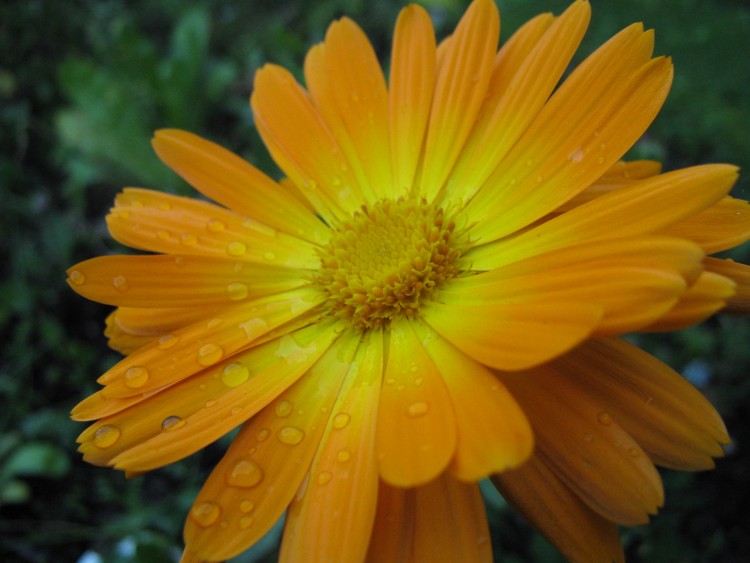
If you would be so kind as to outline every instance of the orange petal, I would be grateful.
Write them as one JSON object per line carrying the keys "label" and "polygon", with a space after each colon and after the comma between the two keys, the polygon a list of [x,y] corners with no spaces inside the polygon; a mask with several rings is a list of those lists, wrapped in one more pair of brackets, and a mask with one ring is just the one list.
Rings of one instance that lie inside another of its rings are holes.
{"label": "orange petal", "polygon": [[649,354],[624,341],[613,339],[604,339],[586,343],[558,361],[556,365],[556,377],[563,379],[570,385],[575,385],[610,414],[643,448],[658,465],[681,470],[699,470],[713,467],[712,457],[724,455],[720,445],[728,443],[729,439],[720,416],[706,399],[689,383],[672,369]]}
{"label": "orange petal", "polygon": [[[154,252],[234,258],[265,264],[269,263],[291,268],[314,269],[321,264],[313,245],[304,241],[215,205],[194,199],[180,197],[144,189],[128,188],[117,196],[115,206],[107,217],[107,223],[113,238],[128,246]],[[239,248],[244,248],[244,252],[238,253]]]}
{"label": "orange petal", "polygon": [[532,122],[547,101],[582,39],[590,18],[590,8],[588,2],[580,1],[574,3],[553,23],[515,71],[512,81],[507,75],[510,65],[496,64],[489,86],[490,96],[483,104],[471,134],[451,176],[451,197],[458,197],[465,201],[471,198],[486,180]]}
{"label": "orange petal", "polygon": [[750,266],[736,262],[730,259],[725,260],[709,257],[704,260],[704,264],[707,270],[714,272],[730,279],[736,284],[734,296],[728,299],[726,306],[724,309],[725,312],[745,315],[750,314]]}
{"label": "orange petal", "polygon": [[592,510],[560,480],[539,456],[534,455],[520,467],[492,476],[493,482],[507,501],[558,549],[568,561],[583,563],[602,561],[624,563],[624,554],[616,525]]}
{"label": "orange petal", "polygon": [[493,61],[498,42],[500,25],[498,10],[493,0],[474,0],[459,23],[445,50],[444,60],[440,66],[436,82],[432,109],[427,134],[422,172],[420,193],[429,201],[433,200],[441,188],[455,162],[470,131],[485,95],[491,74]]}
{"label": "orange petal", "polygon": [[362,193],[368,203],[392,194],[392,184],[388,124],[388,95],[381,67],[369,41],[363,31],[351,19],[343,18],[329,25],[324,44],[311,49],[305,64],[305,78],[315,105],[346,155],[348,162],[352,166]]}
{"label": "orange petal", "polygon": [[139,404],[101,420],[84,431],[79,438],[84,459],[96,465],[111,465],[118,469],[133,471],[145,471],[168,464],[197,451],[245,421],[262,409],[308,370],[328,348],[336,336],[336,325],[329,323],[314,325],[257,347],[218,363],[188,379],[150,396]]}
{"label": "orange petal", "polygon": [[266,225],[315,243],[324,243],[330,238],[329,231],[319,219],[302,205],[287,194],[270,178],[241,158],[216,144],[188,132],[174,129],[164,129],[156,132],[152,142],[154,149],[161,160],[197,189],[213,200],[237,212],[248,216]]}
{"label": "orange petal", "polygon": [[411,325],[432,361],[439,368],[452,400],[456,419],[457,433],[456,453],[449,466],[449,472],[457,478],[466,481],[475,481],[495,472],[518,466],[528,458],[533,447],[533,437],[527,419],[512,397],[498,379],[481,365],[459,351],[421,322],[415,322]]}
{"label": "orange petal", "polygon": [[[263,264],[258,264],[237,260],[201,256],[151,255],[146,256],[124,255],[107,255],[81,262],[68,270],[69,284],[79,294],[91,300],[116,306],[169,308],[231,305],[241,301],[282,292],[302,286],[306,283],[299,271]],[[245,251],[244,247],[237,247],[236,252]]]}
{"label": "orange petal", "polygon": [[597,401],[576,388],[552,369],[545,367],[521,374],[500,374],[500,378],[507,386],[529,417],[537,440],[537,455],[554,471],[557,476],[591,508],[606,518],[620,524],[637,525],[647,522],[649,513],[654,515],[663,502],[663,490],[659,475],[648,457],[637,443]]}
{"label": "orange petal", "polygon": [[735,283],[728,278],[711,272],[703,272],[700,276],[680,297],[679,302],[655,323],[643,329],[649,331],[677,331],[698,324],[725,307],[727,300],[735,294]]}
{"label": "orange petal", "polygon": [[360,207],[363,202],[357,195],[356,182],[351,175],[349,164],[335,138],[305,91],[288,71],[275,65],[267,65],[256,72],[251,102],[257,128],[267,148],[278,165],[329,224],[334,224],[337,218],[343,218]]}
{"label": "orange petal", "polygon": [[378,399],[382,381],[384,358],[383,331],[373,331],[365,335],[333,409],[309,473],[289,508],[279,560],[283,562],[296,563],[302,561],[361,561],[365,557],[375,515],[378,483],[375,453],[375,435]]}
{"label": "orange petal", "polygon": [[[212,472],[195,501],[191,517],[186,522],[184,530],[186,549],[207,560],[218,561],[231,558],[258,541],[274,524],[287,508],[309,468],[344,377],[350,368],[359,337],[350,332],[343,334],[308,372],[274,401],[243,426],[224,457]],[[219,517],[206,519],[207,510],[215,506],[220,510]]]}
{"label": "orange petal", "polygon": [[456,441],[456,426],[450,397],[438,369],[432,362],[406,320],[391,323],[389,351],[378,413],[376,444],[381,479],[393,485],[406,487],[420,485],[434,478],[443,471],[454,454]]}
{"label": "orange petal", "polygon": [[473,248],[466,256],[472,260],[473,269],[491,269],[526,257],[566,246],[597,240],[609,240],[658,232],[675,223],[699,213],[724,197],[737,179],[737,168],[729,165],[703,165],[667,173],[637,182],[606,194],[533,228],[495,243]]}
{"label": "orange petal", "polygon": [[737,246],[750,239],[750,205],[747,201],[726,197],[703,212],[667,227],[663,232],[668,235],[687,238],[695,241],[703,247],[704,251],[708,254],[720,252]]}
{"label": "orange petal", "polygon": [[429,14],[422,7],[412,4],[402,10],[395,28],[392,52],[389,91],[390,131],[391,158],[393,166],[394,195],[405,195],[410,193],[423,146],[431,106],[435,80],[436,48],[434,32]]}

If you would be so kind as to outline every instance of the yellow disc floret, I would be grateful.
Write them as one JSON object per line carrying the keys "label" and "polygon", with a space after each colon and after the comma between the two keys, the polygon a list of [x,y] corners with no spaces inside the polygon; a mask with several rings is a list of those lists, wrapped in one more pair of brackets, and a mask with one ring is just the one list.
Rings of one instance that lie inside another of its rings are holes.
{"label": "yellow disc floret", "polygon": [[390,320],[402,316],[412,317],[417,315],[420,304],[430,299],[440,284],[458,274],[460,257],[467,244],[459,242],[454,221],[446,218],[443,209],[429,205],[423,200],[400,199],[380,201],[370,208],[366,207],[353,215],[352,220],[340,227],[330,242],[321,252],[321,269],[314,282],[327,293],[332,314],[338,317],[348,319],[359,329],[371,328],[386,325]]}

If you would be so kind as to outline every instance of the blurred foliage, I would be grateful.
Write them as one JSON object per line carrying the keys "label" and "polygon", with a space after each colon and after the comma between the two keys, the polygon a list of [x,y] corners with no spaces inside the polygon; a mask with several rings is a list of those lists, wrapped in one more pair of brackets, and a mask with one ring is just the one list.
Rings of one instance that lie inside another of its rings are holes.
{"label": "blurred foliage", "polygon": [[[124,185],[143,185],[187,194],[193,192],[153,156],[148,139],[160,127],[182,127],[220,142],[269,172],[276,170],[253,127],[247,102],[254,72],[267,61],[283,65],[299,76],[307,47],[323,38],[328,22],[345,13],[363,25],[386,64],[391,31],[401,3],[395,1],[335,0],[268,2],[239,1],[9,0],[0,4],[0,193],[2,197],[0,311],[3,347],[0,368],[0,561],[160,562],[177,560],[182,520],[208,471],[220,456],[224,443],[143,478],[127,480],[115,472],[87,466],[73,450],[76,435],[84,428],[68,420],[68,409],[94,390],[96,377],[117,360],[100,333],[107,309],[77,297],[64,286],[64,270],[75,262],[117,248],[107,235],[102,219],[116,192]],[[676,81],[664,111],[633,154],[665,160],[665,169],[719,160],[747,166],[750,155],[750,98],[746,90],[750,69],[750,13],[744,0],[617,0],[594,3],[594,17],[581,57],[633,20],[657,29],[657,52],[674,56]],[[623,531],[627,549],[632,561],[750,561],[750,534],[739,518],[750,501],[748,404],[750,397],[750,325],[740,319],[720,318],[680,333],[639,341],[685,374],[713,400],[725,418],[735,441],[716,471],[697,475],[666,472],[667,506],[649,526]],[[507,508],[502,499],[488,491],[488,508],[497,556],[504,561],[557,561],[556,552]],[[568,0],[501,0],[504,37],[531,16],[542,11],[561,12]],[[460,0],[425,0],[441,37],[452,28],[468,2]],[[236,561],[274,561],[279,525],[265,541]],[[742,179],[736,194],[750,198],[747,178]]]}

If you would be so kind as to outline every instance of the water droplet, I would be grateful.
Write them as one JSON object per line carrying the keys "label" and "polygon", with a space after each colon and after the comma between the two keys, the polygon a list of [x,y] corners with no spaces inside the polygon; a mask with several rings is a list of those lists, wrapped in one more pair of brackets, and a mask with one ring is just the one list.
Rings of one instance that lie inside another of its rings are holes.
{"label": "water droplet", "polygon": [[176,345],[179,339],[175,335],[168,334],[160,337],[157,344],[157,348],[161,350],[165,350],[171,348]]}
{"label": "water droplet", "polygon": [[178,416],[170,416],[165,418],[161,425],[162,431],[169,431],[174,430],[180,428],[186,424],[186,421],[182,418]]}
{"label": "water droplet", "polygon": [[260,466],[255,462],[246,460],[239,460],[226,474],[226,481],[228,485],[241,488],[251,488],[256,486],[264,479],[264,473]]}
{"label": "water droplet", "polygon": [[71,282],[75,285],[81,285],[85,283],[85,276],[79,271],[75,270],[70,272],[69,278]]}
{"label": "water droplet", "polygon": [[593,437],[590,433],[585,433],[583,436],[584,440],[588,443],[589,443],[593,442],[594,438]]}
{"label": "water droplet", "polygon": [[264,259],[268,261],[274,261],[277,257],[275,253],[270,251],[268,251],[263,254]]}
{"label": "water droplet", "polygon": [[124,377],[126,386],[130,388],[139,388],[147,383],[149,376],[149,372],[144,367],[138,366],[132,366],[125,371]]}
{"label": "water droplet", "polygon": [[309,179],[304,182],[304,187],[308,189],[309,190],[315,190],[317,187],[317,183],[314,179]]}
{"label": "water droplet", "polygon": [[257,432],[256,439],[259,443],[265,441],[269,437],[271,433],[269,429],[268,428],[264,428]]}
{"label": "water droplet", "polygon": [[423,384],[424,380],[424,378],[422,377],[417,377],[416,379],[415,377],[414,384],[416,386],[420,386]]}
{"label": "water droplet", "polygon": [[600,164],[604,163],[605,159],[603,155],[602,157],[601,155],[597,157],[597,163]]}
{"label": "water droplet", "polygon": [[423,416],[427,413],[429,409],[429,405],[425,402],[420,401],[411,404],[407,409],[407,414],[411,417],[415,418]]}
{"label": "water droplet", "polygon": [[611,424],[612,423],[612,419],[610,415],[608,413],[604,412],[600,412],[597,416],[597,420],[603,425],[607,426]]}
{"label": "water droplet", "polygon": [[169,231],[163,230],[158,230],[156,234],[157,234],[157,238],[164,241],[169,240],[171,235],[170,235]]}
{"label": "water droplet", "polygon": [[207,400],[205,404],[206,409],[207,408],[210,408],[216,405],[218,401],[214,400]]}
{"label": "water droplet", "polygon": [[180,237],[180,242],[187,246],[193,246],[197,244],[198,240],[197,236],[191,233],[183,233]]}
{"label": "water droplet", "polygon": [[246,529],[250,527],[253,523],[255,519],[251,516],[242,516],[239,521],[239,525],[240,529]]}
{"label": "water droplet", "polygon": [[342,463],[345,462],[349,461],[351,457],[351,453],[349,450],[343,449],[338,452],[337,456],[337,460]]}
{"label": "water droplet", "polygon": [[239,406],[235,406],[230,410],[231,415],[235,416],[239,414],[242,410],[243,409]]}
{"label": "water droplet", "polygon": [[202,502],[195,505],[194,506],[190,513],[191,518],[201,527],[206,527],[210,526],[217,521],[221,513],[221,509],[215,502]]}
{"label": "water droplet", "polygon": [[216,219],[212,219],[207,222],[206,228],[211,232],[219,232],[224,231],[226,227],[224,223]]}
{"label": "water droplet", "polygon": [[244,383],[248,380],[250,375],[249,370],[245,365],[239,362],[232,362],[224,367],[221,374],[221,379],[223,383],[229,387],[236,387]]}
{"label": "water droplet", "polygon": [[223,319],[219,318],[214,318],[209,320],[206,324],[206,328],[209,330],[215,329],[223,323]]}
{"label": "water droplet", "polygon": [[390,377],[392,378],[387,378],[385,382],[388,385],[394,385],[396,381],[395,378],[394,378]]}
{"label": "water droplet", "polygon": [[289,416],[293,409],[293,404],[287,400],[283,400],[277,404],[275,408],[275,412],[277,416],[281,418],[285,418]]}
{"label": "water droplet", "polygon": [[112,425],[103,425],[94,432],[93,443],[96,447],[104,449],[109,447],[116,443],[120,437],[121,433],[120,429]]}
{"label": "water droplet", "polygon": [[238,282],[234,282],[227,286],[227,291],[229,299],[234,301],[243,300],[248,296],[249,290],[248,286],[246,284]]}
{"label": "water droplet", "polygon": [[333,185],[336,186],[340,186],[342,183],[341,177],[334,175],[331,180]]}
{"label": "water droplet", "polygon": [[244,513],[251,512],[254,508],[254,503],[250,500],[246,499],[240,502],[240,510]]}
{"label": "water droplet", "polygon": [[119,275],[113,278],[113,285],[116,290],[124,292],[129,288],[128,283],[126,278],[122,275]]}
{"label": "water droplet", "polygon": [[245,333],[247,339],[252,340],[265,333],[268,329],[268,324],[263,318],[254,318],[240,324],[239,326]]}
{"label": "water droplet", "polygon": [[345,413],[338,413],[334,418],[333,423],[333,427],[337,429],[342,429],[346,427],[349,423],[351,418],[349,414]]}
{"label": "water droplet", "polygon": [[569,159],[573,162],[577,163],[582,161],[584,157],[584,153],[582,149],[579,147],[573,151],[569,157]]}
{"label": "water droplet", "polygon": [[172,209],[172,207],[169,203],[163,202],[158,205],[158,209],[162,210],[163,211],[167,211]]}
{"label": "water droplet", "polygon": [[247,245],[239,241],[235,241],[228,244],[226,249],[228,254],[232,256],[241,256],[245,254],[247,250]]}
{"label": "water droplet", "polygon": [[207,343],[200,347],[198,351],[197,358],[198,363],[203,366],[209,366],[216,363],[223,357],[224,353],[221,347],[211,343]]}
{"label": "water droplet", "polygon": [[324,485],[331,481],[332,477],[332,473],[327,471],[323,471],[318,475],[317,480],[318,485]]}
{"label": "water droplet", "polygon": [[280,429],[277,434],[278,439],[283,443],[289,445],[296,445],[300,443],[305,437],[305,433],[297,427],[288,426]]}

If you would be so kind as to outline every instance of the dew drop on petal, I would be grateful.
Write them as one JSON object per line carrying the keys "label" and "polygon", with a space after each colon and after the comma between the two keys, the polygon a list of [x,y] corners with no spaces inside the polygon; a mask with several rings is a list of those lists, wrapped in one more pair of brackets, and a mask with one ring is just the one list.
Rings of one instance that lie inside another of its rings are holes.
{"label": "dew drop on petal", "polygon": [[85,277],[79,270],[73,270],[69,276],[69,280],[75,285],[81,285],[85,283]]}
{"label": "dew drop on petal", "polygon": [[201,527],[208,527],[215,523],[218,519],[221,513],[221,509],[215,502],[202,502],[194,505],[190,513],[191,518]]}
{"label": "dew drop on petal", "polygon": [[193,246],[197,244],[198,240],[197,236],[191,233],[183,233],[180,237],[180,242],[184,245],[189,246]]}
{"label": "dew drop on petal", "polygon": [[239,521],[239,525],[240,529],[246,529],[250,527],[253,523],[255,519],[251,516],[247,515],[242,517],[241,517]]}
{"label": "dew drop on petal", "polygon": [[277,257],[275,253],[270,251],[268,251],[263,254],[264,259],[268,261],[274,261],[276,258]]}
{"label": "dew drop on petal", "polygon": [[182,418],[178,416],[170,416],[165,418],[161,425],[162,431],[169,431],[177,429],[185,425],[186,421]]}
{"label": "dew drop on petal", "polygon": [[209,330],[215,329],[223,323],[223,319],[219,318],[214,318],[209,320],[206,324],[206,328]]}
{"label": "dew drop on petal", "polygon": [[333,423],[333,427],[337,429],[342,429],[346,427],[349,423],[351,418],[349,414],[345,413],[338,413],[334,418]]}
{"label": "dew drop on petal", "polygon": [[141,387],[148,381],[149,373],[143,366],[131,366],[125,372],[124,377],[126,386],[133,389]]}
{"label": "dew drop on petal", "polygon": [[290,445],[296,445],[300,443],[305,437],[305,433],[301,429],[290,426],[281,428],[277,433],[277,436],[280,441],[285,444]]}
{"label": "dew drop on petal", "polygon": [[271,432],[268,428],[264,428],[260,430],[259,430],[256,436],[256,439],[258,442],[262,442],[269,438]]}
{"label": "dew drop on petal", "polygon": [[160,337],[157,343],[157,348],[161,350],[165,350],[171,348],[176,345],[179,339],[175,335],[168,334]]}
{"label": "dew drop on petal", "polygon": [[584,153],[582,149],[579,147],[573,151],[569,157],[569,160],[575,163],[578,163],[582,161],[584,157]]}
{"label": "dew drop on petal", "polygon": [[119,275],[113,278],[113,285],[116,290],[124,292],[129,288],[128,283],[126,278],[122,275]]}
{"label": "dew drop on petal", "polygon": [[254,504],[251,500],[246,499],[240,502],[240,509],[243,513],[247,513],[252,511],[253,510],[255,505]]}
{"label": "dew drop on petal", "polygon": [[219,232],[224,231],[226,227],[225,227],[224,223],[216,219],[210,219],[206,225],[207,229],[211,232]]}
{"label": "dew drop on petal", "polygon": [[232,416],[235,416],[239,414],[242,410],[243,409],[239,406],[236,406],[232,408],[230,412]]}
{"label": "dew drop on petal", "polygon": [[351,453],[349,450],[343,449],[337,453],[337,460],[340,462],[348,462],[351,457]]}
{"label": "dew drop on petal", "polygon": [[210,408],[216,405],[218,401],[214,400],[207,400],[205,404],[206,409],[207,408]]}
{"label": "dew drop on petal", "polygon": [[169,231],[164,230],[160,230],[155,234],[157,234],[157,238],[164,241],[169,240],[171,235],[170,235]]}
{"label": "dew drop on petal", "polygon": [[285,418],[289,416],[293,409],[293,405],[290,401],[286,400],[281,400],[275,407],[275,412],[277,416],[281,418]]}
{"label": "dew drop on petal", "polygon": [[420,402],[415,402],[408,406],[406,411],[409,417],[416,418],[423,416],[427,413],[429,409],[429,405],[425,402],[419,401]]}
{"label": "dew drop on petal", "polygon": [[318,485],[324,485],[331,481],[332,477],[332,476],[331,472],[325,471],[323,471],[318,475],[317,480]]}
{"label": "dew drop on petal", "polygon": [[607,426],[611,424],[612,423],[612,419],[610,415],[608,413],[604,412],[600,412],[597,416],[597,420],[603,425]]}
{"label": "dew drop on petal", "polygon": [[241,488],[251,488],[256,486],[264,479],[264,472],[258,464],[252,461],[244,460],[240,460],[233,465],[231,469],[226,472],[226,481],[228,485]]}
{"label": "dew drop on petal", "polygon": [[112,425],[103,425],[94,432],[93,443],[96,447],[104,449],[114,445],[120,437],[121,433],[120,429]]}
{"label": "dew drop on petal", "polygon": [[232,362],[224,367],[221,374],[221,379],[223,383],[229,387],[236,387],[244,383],[248,380],[250,375],[249,370],[245,365],[239,362]]}
{"label": "dew drop on petal", "polygon": [[197,362],[203,366],[209,366],[214,364],[222,358],[224,354],[222,348],[214,344],[208,343],[199,348],[197,356]]}
{"label": "dew drop on petal", "polygon": [[227,293],[230,300],[236,301],[244,299],[248,296],[249,290],[247,285],[243,283],[238,282],[234,282],[227,286]]}
{"label": "dew drop on petal", "polygon": [[243,243],[238,241],[235,241],[228,244],[226,249],[228,254],[232,256],[241,256],[245,254],[247,250],[247,246]]}

